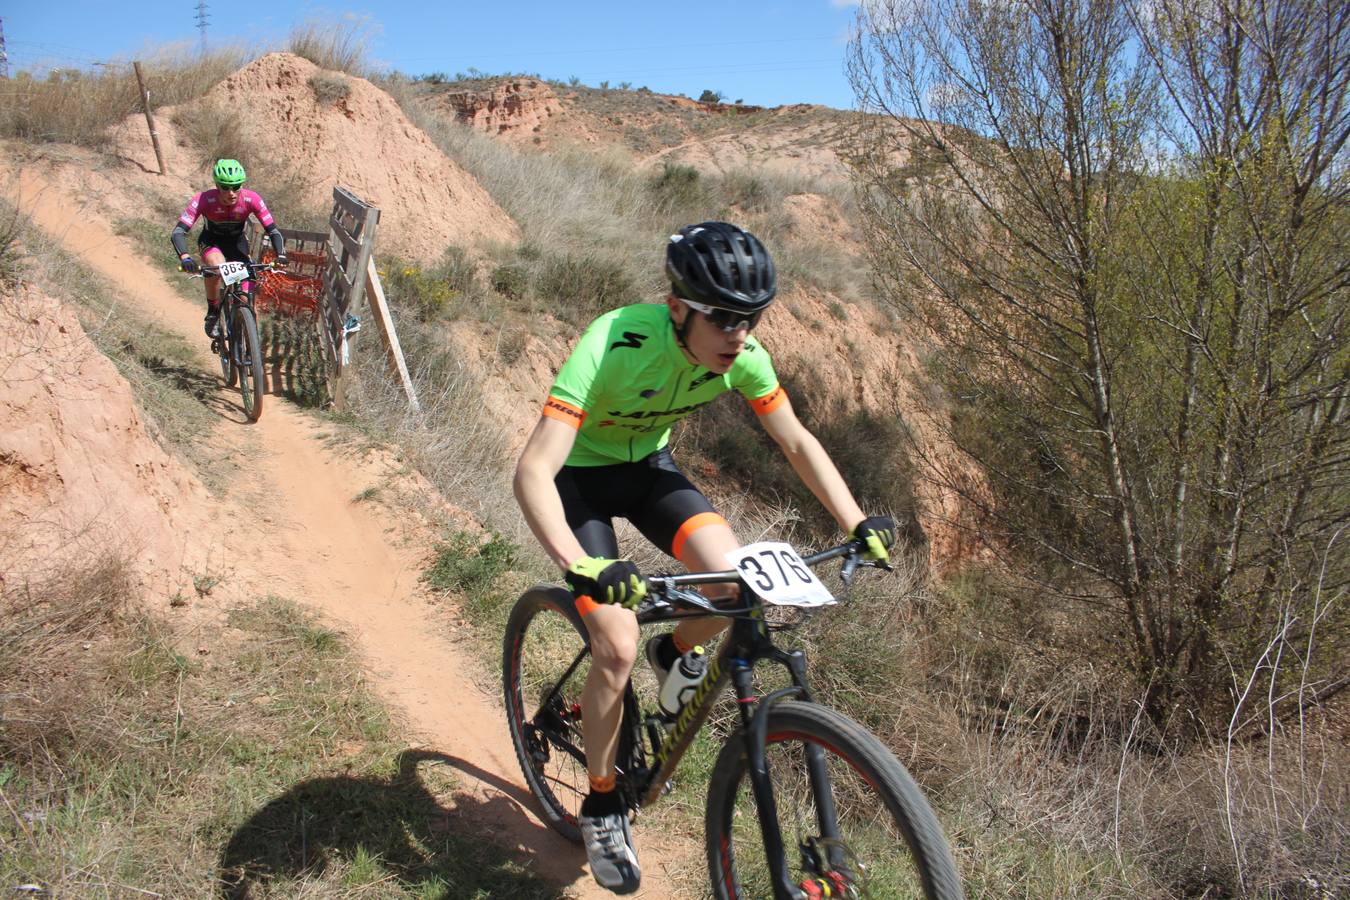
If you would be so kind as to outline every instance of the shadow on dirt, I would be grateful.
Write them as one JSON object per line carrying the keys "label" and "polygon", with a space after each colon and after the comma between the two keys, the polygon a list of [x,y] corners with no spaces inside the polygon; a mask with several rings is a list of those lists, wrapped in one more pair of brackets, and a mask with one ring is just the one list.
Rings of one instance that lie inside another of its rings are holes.
{"label": "shadow on dirt", "polygon": [[[294,881],[320,878],[331,864],[344,863],[366,868],[361,877],[394,882],[422,896],[509,897],[513,900],[560,900],[566,895],[559,886],[583,874],[584,853],[554,833],[529,819],[520,807],[529,797],[513,785],[460,759],[433,751],[407,750],[399,755],[396,774],[389,778],[337,776],[302,781],[255,813],[235,831],[221,855],[217,893],[230,899],[285,895],[302,887]],[[419,763],[442,763],[452,768],[457,782],[450,802],[444,805],[429,789],[418,772]],[[534,870],[544,868],[549,878]]]}

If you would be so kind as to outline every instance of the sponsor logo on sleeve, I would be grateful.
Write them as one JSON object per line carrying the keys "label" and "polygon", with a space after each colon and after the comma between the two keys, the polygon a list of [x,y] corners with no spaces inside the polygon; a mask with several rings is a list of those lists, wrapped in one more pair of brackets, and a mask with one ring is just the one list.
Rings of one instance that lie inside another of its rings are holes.
{"label": "sponsor logo on sleeve", "polygon": [[612,350],[622,348],[640,349],[644,341],[648,339],[648,335],[630,331],[625,331],[622,336],[623,340],[614,342],[609,349]]}

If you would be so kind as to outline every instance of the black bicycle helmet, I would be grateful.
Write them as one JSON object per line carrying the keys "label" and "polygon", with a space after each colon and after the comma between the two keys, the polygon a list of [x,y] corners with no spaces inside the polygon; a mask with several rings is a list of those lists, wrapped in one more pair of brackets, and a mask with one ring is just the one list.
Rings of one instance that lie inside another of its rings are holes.
{"label": "black bicycle helmet", "polygon": [[684,227],[667,244],[666,267],[675,295],[713,307],[747,313],[763,310],[773,301],[777,289],[776,270],[767,250],[754,235],[730,223],[710,221]]}

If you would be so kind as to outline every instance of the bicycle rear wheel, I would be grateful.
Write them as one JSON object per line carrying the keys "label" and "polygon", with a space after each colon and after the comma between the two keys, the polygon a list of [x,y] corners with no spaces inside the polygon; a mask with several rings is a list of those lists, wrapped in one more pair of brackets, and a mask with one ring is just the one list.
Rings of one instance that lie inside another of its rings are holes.
{"label": "bicycle rear wheel", "polygon": [[256,422],[261,415],[264,380],[261,347],[253,311],[245,305],[236,309],[236,352],[240,390],[245,411],[250,421]]}
{"label": "bicycle rear wheel", "polygon": [[562,588],[538,586],[523,594],[513,609],[506,628],[503,652],[503,683],[510,734],[529,789],[541,805],[548,823],[571,841],[581,842],[577,815],[589,788],[581,728],[580,697],[590,665],[586,627],[575,610],[570,593]]}
{"label": "bicycle rear wheel", "polygon": [[[828,897],[957,900],[963,895],[946,839],[924,797],[899,761],[880,741],[847,716],[812,703],[788,702],[775,705],[768,711],[766,754],[790,884],[799,888],[808,882],[828,885]],[[730,737],[719,756],[710,782],[706,819],[707,850],[713,894],[720,900],[775,897],[760,821],[750,783],[743,731]],[[825,804],[814,794],[807,769],[807,747],[820,749],[831,789]],[[826,838],[818,810],[833,802],[838,837]]]}

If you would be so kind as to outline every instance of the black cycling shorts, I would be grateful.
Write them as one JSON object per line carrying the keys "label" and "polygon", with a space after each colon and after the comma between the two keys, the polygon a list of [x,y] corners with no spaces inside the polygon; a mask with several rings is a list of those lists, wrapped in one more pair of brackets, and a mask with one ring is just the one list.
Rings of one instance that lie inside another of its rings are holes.
{"label": "black cycling shorts", "polygon": [[203,229],[198,238],[199,255],[210,248],[219,249],[224,256],[226,261],[241,262],[251,262],[248,252],[249,248],[249,243],[246,235],[242,232],[236,236],[214,234],[207,229]]}
{"label": "black cycling shorts", "polygon": [[703,524],[725,523],[706,498],[677,467],[668,449],[661,449],[637,462],[589,467],[564,465],[555,479],[569,526],[588,556],[620,558],[613,522],[614,517],[626,518],[654,545],[679,560],[686,537]]}

